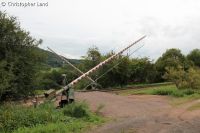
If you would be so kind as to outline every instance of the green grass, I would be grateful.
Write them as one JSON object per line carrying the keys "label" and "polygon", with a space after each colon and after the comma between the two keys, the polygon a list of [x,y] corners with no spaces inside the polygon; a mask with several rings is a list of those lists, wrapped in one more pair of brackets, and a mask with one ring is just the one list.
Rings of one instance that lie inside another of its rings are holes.
{"label": "green grass", "polygon": [[145,83],[131,84],[130,84],[125,87],[144,87],[157,86],[162,86],[170,84],[172,84],[172,82],[164,82],[160,83],[154,83],[148,84],[150,83]]}
{"label": "green grass", "polygon": [[144,94],[149,95],[167,95],[175,97],[182,97],[192,95],[196,93],[200,93],[198,92],[190,89],[184,90],[178,90],[175,85],[169,85],[165,86],[160,86],[150,87],[143,89],[131,89],[127,90],[117,91],[115,92],[121,95],[142,95],[140,94],[146,95]]}
{"label": "green grass", "polygon": [[49,123],[45,125],[38,125],[32,128],[20,128],[13,132],[16,133],[79,133],[87,130],[86,126],[87,127],[89,127],[93,125],[89,122],[87,122],[83,120],[74,120],[74,121],[67,123],[68,124],[61,122],[53,123]]}
{"label": "green grass", "polygon": [[168,85],[164,86],[160,85],[162,86],[157,86],[145,88],[137,89],[130,89],[126,90],[114,91],[116,93],[120,95],[161,95],[170,96],[170,104],[173,106],[177,106],[183,104],[187,102],[190,102],[197,99],[200,99],[200,94],[199,90],[190,90],[192,89],[181,90],[177,89],[175,85]]}
{"label": "green grass", "polygon": [[39,95],[44,95],[44,93],[48,90],[44,90],[40,89],[41,90],[36,90],[35,89],[34,94]]}
{"label": "green grass", "polygon": [[175,98],[177,97],[173,98],[175,97],[172,98],[170,103],[171,103],[172,106],[178,106],[185,103],[190,102],[195,100],[200,99],[200,94],[198,93],[194,93],[196,94],[188,95],[187,95],[183,97]]}
{"label": "green grass", "polygon": [[36,108],[30,107],[25,107],[17,105],[1,105],[0,108],[0,132],[3,133],[12,133],[10,132],[19,133],[52,133],[75,132],[81,132],[81,131],[86,129],[93,125],[98,125],[104,122],[104,119],[96,114],[91,112],[88,107],[87,104],[82,102],[83,103],[74,103],[65,107],[66,108],[59,109],[55,109],[55,108],[52,103],[48,103],[44,104],[41,105]]}
{"label": "green grass", "polygon": [[151,94],[156,95],[156,94],[165,95],[169,95],[173,92],[177,90],[176,86],[174,85],[170,85],[166,86],[160,86],[152,87],[137,89],[131,89],[119,91],[115,91],[119,94],[122,95],[137,95],[144,94],[148,94],[153,95]]}

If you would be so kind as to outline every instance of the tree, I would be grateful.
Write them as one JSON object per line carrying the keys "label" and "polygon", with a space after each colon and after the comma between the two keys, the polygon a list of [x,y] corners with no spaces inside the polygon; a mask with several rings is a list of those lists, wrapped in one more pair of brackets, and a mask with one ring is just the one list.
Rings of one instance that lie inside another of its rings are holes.
{"label": "tree", "polygon": [[33,93],[35,80],[36,69],[37,67],[43,59],[41,55],[37,52],[36,47],[43,42],[40,40],[38,41],[31,37],[29,33],[25,31],[21,28],[19,23],[15,17],[9,16],[7,14],[0,11],[0,81],[1,85],[0,92],[0,99],[4,97],[11,97],[11,96],[15,98],[19,97],[23,97],[29,95]]}
{"label": "tree", "polygon": [[195,89],[200,89],[200,69],[198,68],[190,68],[188,71],[188,80],[190,88]]}
{"label": "tree", "polygon": [[175,83],[178,89],[200,89],[200,70],[197,68],[192,68],[192,67],[187,70],[185,70],[180,66],[176,67],[178,68],[170,67],[166,68],[167,71],[166,72],[164,76],[162,77],[164,78],[171,81]]}
{"label": "tree", "polygon": [[182,69],[187,69],[189,68],[189,64],[185,57],[181,52],[181,50],[173,48],[171,49],[169,49],[164,53],[163,54],[156,62],[155,64],[160,76],[159,77],[161,78],[160,81],[164,80],[162,78],[162,76],[165,74],[166,70],[167,67],[171,67],[178,68],[180,66],[184,68]]}
{"label": "tree", "polygon": [[101,53],[100,53],[98,48],[96,46],[92,46],[94,47],[89,48],[87,52],[87,55],[82,57],[84,58],[84,60],[83,65],[84,63],[84,69],[88,70],[92,68],[101,62]]}
{"label": "tree", "polygon": [[130,68],[131,70],[131,81],[134,82],[138,82],[149,83],[156,82],[157,74],[157,70],[156,72],[155,66],[148,58],[144,58],[138,59],[140,58],[135,58],[133,59],[132,59]]}
{"label": "tree", "polygon": [[179,66],[178,67],[174,68],[176,67],[168,67],[166,68],[166,72],[163,77],[163,78],[175,83],[176,87],[179,89],[184,89],[189,88],[189,85],[187,81],[188,76],[186,72],[184,71],[183,67]]}
{"label": "tree", "polygon": [[195,49],[191,51],[187,56],[188,60],[192,61],[194,64],[195,65],[199,67],[200,67],[200,49]]}
{"label": "tree", "polygon": [[115,67],[114,68],[112,71],[112,77],[115,83],[115,85],[120,85],[122,88],[122,86],[127,84],[129,80],[130,76],[130,65],[131,63],[129,58],[125,56],[121,55],[120,55],[118,59],[115,60],[115,64],[114,65],[118,63],[120,64]]}

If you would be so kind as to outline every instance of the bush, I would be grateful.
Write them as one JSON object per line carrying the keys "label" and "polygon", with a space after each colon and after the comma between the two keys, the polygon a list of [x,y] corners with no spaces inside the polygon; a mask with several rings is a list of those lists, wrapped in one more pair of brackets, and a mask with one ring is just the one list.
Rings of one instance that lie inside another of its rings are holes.
{"label": "bush", "polygon": [[183,93],[186,95],[191,95],[195,93],[195,91],[191,89],[185,89],[187,90],[183,90]]}
{"label": "bush", "polygon": [[177,97],[183,97],[184,95],[185,94],[181,91],[177,90],[173,92],[172,95],[172,96]]}
{"label": "bush", "polygon": [[75,103],[77,104],[73,103],[65,107],[63,111],[64,115],[65,115],[78,118],[87,117],[90,115],[89,108],[87,104],[83,102],[81,103]]}
{"label": "bush", "polygon": [[166,88],[162,89],[154,89],[151,93],[151,94],[156,95],[172,95],[174,91],[174,89],[168,88],[164,89]]}
{"label": "bush", "polygon": [[0,111],[0,125],[3,127],[0,127],[0,131],[3,130],[6,132],[9,132],[14,130],[20,127],[32,127],[36,125],[37,124],[45,124],[48,122],[54,122],[58,119],[57,118],[52,116],[53,114],[52,106],[50,105],[41,106],[37,108],[30,107],[26,107],[11,105],[5,105]]}
{"label": "bush", "polygon": [[181,67],[176,68],[176,69],[172,67],[168,68],[167,67],[167,72],[165,73],[164,78],[169,80],[175,83],[178,89],[189,89],[187,88],[196,89],[200,89],[200,72],[199,68],[191,68],[187,71],[185,70]]}

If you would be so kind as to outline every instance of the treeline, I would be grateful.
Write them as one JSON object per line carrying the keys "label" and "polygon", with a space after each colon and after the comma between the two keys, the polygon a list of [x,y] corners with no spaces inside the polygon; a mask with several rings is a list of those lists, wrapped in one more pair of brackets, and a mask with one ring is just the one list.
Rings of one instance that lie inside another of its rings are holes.
{"label": "treeline", "polygon": [[[130,58],[126,56],[120,55],[118,58],[107,64],[89,76],[93,79],[96,80],[99,85],[95,86],[100,89],[103,88],[119,86],[123,87],[123,86],[128,84],[147,83],[152,83],[170,81],[175,82],[178,88],[191,88],[191,89],[200,87],[200,76],[199,69],[200,65],[199,61],[200,57],[200,49],[195,49],[191,51],[188,55],[183,55],[179,49],[172,48],[167,50],[162,56],[158,58],[158,60],[154,62],[148,58]],[[38,88],[44,88],[48,89],[57,87],[57,88],[61,87],[63,83],[63,79],[62,74],[66,74],[66,84],[70,83],[74,79],[81,75],[79,73],[68,65],[67,64],[60,68],[55,68],[45,72],[41,81],[43,83],[37,82],[41,85],[44,85]],[[115,53],[112,51],[106,55],[102,55],[99,51],[97,47],[89,48],[87,54],[83,58],[80,64],[75,65],[84,72],[89,70]],[[92,85],[88,79],[84,79],[75,86],[76,89],[90,89]]]}
{"label": "treeline", "polygon": [[[39,49],[38,47],[42,42],[42,40],[36,40],[30,36],[30,34],[21,28],[19,23],[15,17],[9,17],[6,13],[0,12],[0,99],[3,100],[7,98],[22,98],[30,95],[34,95],[35,91],[39,89],[48,89],[52,88],[59,89],[65,84],[67,84],[80,75],[77,71],[70,67],[69,65],[65,64],[54,55],[53,54]],[[183,55],[179,49],[169,49],[155,62],[147,58],[131,58],[121,55],[118,58],[107,64],[94,73],[89,76],[98,82],[98,89],[117,86],[123,86],[128,84],[143,83],[151,83],[168,81],[172,81],[176,84],[178,88],[191,88],[197,89],[200,85],[200,74],[199,70],[200,64],[200,49],[194,49],[187,55]],[[96,46],[88,49],[87,53],[82,60],[75,60],[74,64],[81,70],[85,72],[95,66],[115,53],[112,51],[103,56]],[[86,79],[84,79],[74,87],[77,89],[82,89],[86,87],[88,89],[92,86],[88,86],[91,82]],[[66,74],[66,80],[64,80],[63,74]]]}
{"label": "treeline", "polygon": [[[113,68],[109,72],[102,76],[98,81],[98,82],[103,88],[107,87],[118,86],[123,86],[128,84],[143,83],[151,83],[168,81],[172,81],[177,83],[177,87],[181,86],[184,88],[181,84],[185,84],[188,82],[187,78],[190,78],[191,82],[195,82],[193,83],[197,87],[193,87],[190,82],[184,87],[192,88],[196,88],[200,87],[200,75],[199,71],[200,63],[200,49],[195,49],[191,51],[188,55],[183,55],[179,49],[172,48],[167,50],[162,56],[158,58],[158,60],[154,62],[147,58],[130,58],[126,56],[120,56],[100,69],[100,70],[90,76],[94,79],[98,77],[106,72],[111,68]],[[113,52],[106,54],[108,55],[103,55],[99,52],[98,48],[94,47],[89,49],[86,56],[85,55],[84,61],[80,69],[86,71],[93,67],[100,62],[104,60],[113,54]],[[184,74],[179,74],[181,70]],[[175,73],[176,77],[172,77]],[[178,74],[175,72],[179,72]],[[182,76],[182,78],[179,77]]]}

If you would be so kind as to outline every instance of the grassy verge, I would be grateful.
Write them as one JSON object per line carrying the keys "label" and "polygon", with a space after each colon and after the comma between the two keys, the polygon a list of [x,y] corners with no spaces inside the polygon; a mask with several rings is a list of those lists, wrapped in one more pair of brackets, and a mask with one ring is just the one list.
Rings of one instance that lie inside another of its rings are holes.
{"label": "grassy verge", "polygon": [[171,85],[174,83],[170,82],[163,82],[161,83],[150,83],[152,84],[146,83],[132,84],[127,85],[126,87],[139,87],[143,88],[148,87],[152,87],[156,86],[154,87],[159,86]]}
{"label": "grassy verge", "polygon": [[200,99],[200,94],[198,93],[197,93],[190,95],[186,95],[182,97],[176,98],[178,97],[172,97],[171,101],[171,105],[174,106],[176,106],[189,102],[199,99]]}
{"label": "grassy verge", "polygon": [[193,90],[189,89],[185,90],[178,90],[175,85],[169,85],[165,86],[157,86],[145,88],[137,89],[133,89],[117,91],[114,92],[120,95],[164,95],[171,96],[171,103],[174,107],[175,106],[188,102],[195,100],[200,98],[200,92],[197,90]]}
{"label": "grassy verge", "polygon": [[196,103],[198,104],[195,104],[189,107],[188,110],[191,111],[200,109],[200,103]]}
{"label": "grassy verge", "polygon": [[170,85],[166,86],[162,86],[150,87],[143,89],[131,89],[127,90],[117,91],[115,92],[121,95],[138,95],[142,94],[146,95],[144,94],[155,95],[167,95],[177,97],[182,97],[195,94],[200,92],[198,92],[193,90],[188,89],[186,90],[178,90],[175,85]]}
{"label": "grassy verge", "polygon": [[52,103],[48,103],[41,105],[36,108],[30,107],[25,107],[14,105],[4,105],[0,106],[1,110],[0,111],[0,132],[5,133],[12,133],[10,132],[19,133],[55,133],[53,132],[60,133],[78,133],[83,131],[91,127],[92,126],[98,125],[104,122],[103,118],[91,112],[88,107],[86,103],[77,103],[71,104],[61,109],[55,109],[55,108]]}

